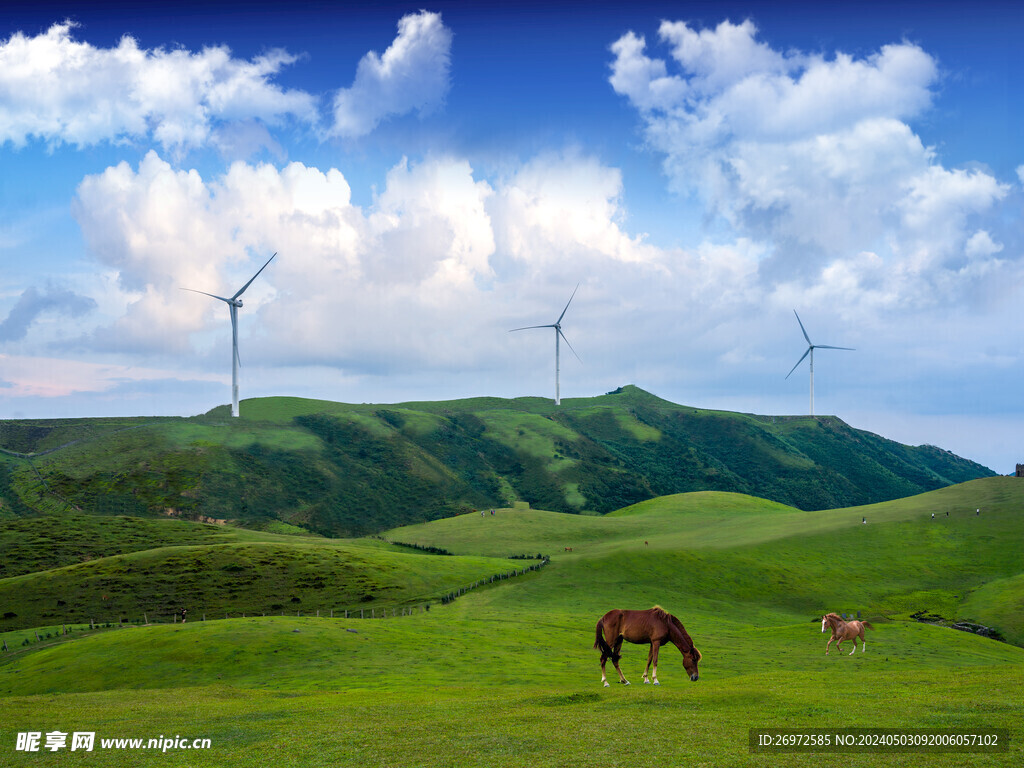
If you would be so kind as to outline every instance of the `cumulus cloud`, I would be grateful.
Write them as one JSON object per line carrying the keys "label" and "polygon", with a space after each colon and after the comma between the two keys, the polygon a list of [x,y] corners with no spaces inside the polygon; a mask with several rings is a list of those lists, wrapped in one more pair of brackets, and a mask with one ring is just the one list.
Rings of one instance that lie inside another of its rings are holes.
{"label": "cumulus cloud", "polygon": [[[217,177],[203,178],[195,171],[176,169],[152,152],[135,169],[123,163],[81,182],[74,210],[91,252],[117,279],[124,308],[85,340],[97,349],[180,355],[225,343],[227,314],[217,301],[179,290],[182,286],[230,296],[273,250],[281,254],[246,294],[241,324],[243,338],[260,337],[258,358],[284,365],[324,365],[367,374],[507,365],[510,347],[527,356],[536,349],[530,339],[509,339],[508,328],[554,319],[577,282],[583,282],[573,310],[591,320],[574,333],[573,345],[594,364],[618,350],[639,358],[642,347],[663,343],[667,327],[678,333],[691,321],[706,331],[740,303],[758,300],[748,295],[760,252],[755,244],[709,247],[696,252],[660,249],[623,229],[621,172],[577,151],[539,155],[499,178],[484,179],[465,158],[438,156],[415,162],[403,159],[387,173],[385,186],[365,209],[353,204],[348,182],[338,170],[238,162]],[[725,285],[715,304],[705,301],[711,287]],[[253,360],[247,342],[243,340],[243,360]],[[643,329],[640,340],[626,336]]]}
{"label": "cumulus cloud", "polygon": [[450,65],[452,33],[442,22],[440,14],[423,11],[402,17],[398,23],[398,35],[382,56],[372,50],[360,61],[352,87],[338,91],[334,100],[334,123],[331,133],[352,139],[368,134],[381,122],[390,117],[415,112],[422,116],[427,115],[441,106],[450,86]]}
{"label": "cumulus cloud", "polygon": [[851,302],[866,302],[861,308],[935,305],[954,297],[964,282],[980,280],[987,270],[963,270],[968,258],[976,265],[997,252],[975,237],[974,219],[990,212],[1010,189],[987,172],[945,168],[933,148],[925,146],[907,123],[930,109],[939,77],[938,62],[912,42],[892,43],[862,58],[838,51],[833,56],[771,49],[750,20],[737,25],[726,20],[713,29],[696,29],[684,22],[662,22],[657,36],[668,57],[649,56],[646,40],[631,31],[612,44],[610,84],[637,109],[649,148],[663,156],[663,167],[673,189],[703,203],[709,216],[724,222],[736,237],[753,238],[767,247],[758,271],[768,293],[786,302],[799,290],[852,312]]}
{"label": "cumulus cloud", "polygon": [[179,49],[140,49],[135,39],[125,35],[114,48],[101,48],[73,39],[74,24],[65,21],[34,37],[18,32],[0,43],[0,144],[9,141],[19,147],[34,138],[55,145],[66,143],[83,147],[105,142],[152,138],[164,148],[188,148],[205,144],[220,124],[256,120],[274,124],[289,118],[312,124],[318,121],[315,98],[301,91],[282,89],[272,79],[297,57],[277,48],[247,61],[234,58],[226,46],[214,46],[195,52]]}

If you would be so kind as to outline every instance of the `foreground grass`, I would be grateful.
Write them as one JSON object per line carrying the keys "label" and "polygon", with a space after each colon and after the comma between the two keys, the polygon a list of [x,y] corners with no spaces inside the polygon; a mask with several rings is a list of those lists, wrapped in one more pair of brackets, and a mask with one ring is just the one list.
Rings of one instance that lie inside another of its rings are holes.
{"label": "foreground grass", "polygon": [[234,766],[451,766],[512,767],[554,765],[816,766],[837,761],[828,753],[755,755],[748,752],[749,728],[783,727],[830,728],[868,727],[976,730],[1007,727],[1011,733],[1011,752],[997,755],[930,754],[868,755],[840,758],[845,766],[964,766],[1014,766],[1024,761],[1021,666],[898,672],[883,676],[846,672],[839,681],[835,668],[798,672],[770,672],[690,682],[681,677],[657,687],[638,685],[602,689],[593,673],[586,682],[551,682],[542,668],[530,677],[496,686],[474,682],[472,675],[449,668],[450,680],[439,684],[407,678],[397,666],[387,674],[402,681],[398,686],[383,682],[309,693],[216,686],[5,698],[0,753],[4,765],[64,765],[71,759],[67,753],[17,753],[11,748],[19,731],[95,731],[97,738],[209,738],[211,749],[169,752],[98,749],[88,756],[89,765]]}

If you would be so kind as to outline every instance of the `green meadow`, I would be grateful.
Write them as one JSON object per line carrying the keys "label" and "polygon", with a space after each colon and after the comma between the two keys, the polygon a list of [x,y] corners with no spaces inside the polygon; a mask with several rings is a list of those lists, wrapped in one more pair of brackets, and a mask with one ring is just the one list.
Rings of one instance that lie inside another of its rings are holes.
{"label": "green meadow", "polygon": [[[381,540],[293,537],[171,521],[147,521],[127,551],[115,552],[117,535],[93,531],[109,543],[79,564],[57,556],[50,569],[0,579],[3,610],[38,618],[42,642],[27,624],[0,634],[11,650],[0,656],[0,765],[22,765],[299,766],[779,766],[1012,766],[1024,764],[1024,630],[1020,611],[1024,576],[1024,480],[988,477],[909,498],[860,507],[810,512],[736,493],[702,492],[656,498],[601,517],[501,507],[494,515],[466,514],[386,531]],[[873,728],[1010,733],[1008,751],[997,753],[752,753],[747,745],[751,728],[824,729]],[[681,618],[703,655],[698,682],[690,682],[675,648],[662,649],[658,687],[641,684],[646,648],[625,645],[622,666],[632,685],[601,687],[598,651],[592,650],[596,620],[611,607],[645,608],[657,603]],[[190,601],[189,622],[89,629],[80,622],[69,636],[35,599],[48,583],[51,597],[75,592],[85,613],[111,601],[171,595],[175,605]],[[872,622],[865,652],[826,654],[819,618],[826,611],[860,614]],[[17,733],[96,732],[96,748],[85,758],[63,751],[18,752]],[[315,603],[339,605],[358,598],[389,613],[386,619],[316,617],[304,611]],[[100,739],[210,739],[210,749],[101,748]],[[304,609],[241,617],[239,606],[294,592]],[[542,568],[491,582],[490,575],[539,562],[508,557],[541,552],[551,558]],[[1007,643],[944,626],[964,619],[998,630]],[[195,620],[208,604],[234,618]],[[927,625],[910,618],[921,610],[947,620]],[[478,585],[450,602],[444,596],[469,583]],[[421,606],[394,617],[394,608]]]}

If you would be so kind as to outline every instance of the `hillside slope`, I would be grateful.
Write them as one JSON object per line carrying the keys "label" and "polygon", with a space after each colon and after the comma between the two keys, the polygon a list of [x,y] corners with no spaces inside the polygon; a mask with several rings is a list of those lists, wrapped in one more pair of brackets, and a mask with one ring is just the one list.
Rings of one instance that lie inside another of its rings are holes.
{"label": "hillside slope", "polygon": [[551,591],[577,585],[571,599],[590,609],[586,595],[617,591],[621,600],[635,606],[668,594],[685,601],[689,610],[717,611],[721,605],[754,621],[772,622],[771,616],[812,617],[832,610],[906,618],[919,611],[951,621],[967,620],[997,629],[1007,640],[1024,646],[1024,552],[1019,545],[1024,532],[1024,480],[995,476],[903,499],[866,506],[824,511],[802,511],[743,495],[704,492],[655,499],[598,519],[547,512],[502,510],[494,518],[469,515],[386,531],[385,538],[467,554],[496,554],[514,549],[549,548],[555,555],[545,578],[519,585],[515,603],[553,599]]}
{"label": "hillside slope", "polygon": [[599,397],[564,400],[560,408],[541,398],[481,398],[450,402],[360,405],[275,397],[244,402],[241,419],[230,419],[223,408],[189,419],[73,420],[4,423],[0,438],[18,454],[0,454],[0,516],[15,517],[37,512],[176,517],[213,522],[226,520],[262,529],[282,521],[325,535],[363,535],[400,525],[441,518],[469,509],[508,506],[517,501],[560,512],[606,513],[657,496],[704,490],[750,494],[802,509],[835,508],[904,497],[991,474],[988,469],[932,446],[909,447],[854,428],[834,417],[765,417],[695,409],[670,403],[632,386]]}

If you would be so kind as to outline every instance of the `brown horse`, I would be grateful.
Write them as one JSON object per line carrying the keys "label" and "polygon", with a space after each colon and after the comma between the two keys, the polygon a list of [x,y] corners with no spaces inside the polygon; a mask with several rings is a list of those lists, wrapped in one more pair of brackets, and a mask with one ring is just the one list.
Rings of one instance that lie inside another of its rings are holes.
{"label": "brown horse", "polygon": [[[636,644],[650,644],[650,649],[643,677],[644,682],[659,685],[657,674],[658,647],[670,641],[682,652],[684,666],[692,681],[698,680],[698,666],[701,656],[681,622],[658,606],[645,610],[612,610],[605,614],[597,623],[595,630],[596,637],[594,647],[601,651],[602,684],[609,686],[605,671],[606,660],[611,657],[622,684],[629,685],[619,666],[620,655],[619,651],[624,640]],[[653,665],[653,673],[649,681],[648,674]]]}
{"label": "brown horse", "polygon": [[864,652],[865,646],[865,628],[875,630],[869,622],[855,621],[845,621],[838,614],[830,613],[823,616],[822,621],[822,633],[826,632],[826,628],[831,628],[831,636],[826,646],[826,655],[829,655],[829,648],[832,642],[836,640],[837,650],[841,650],[841,641],[852,639],[854,647],[849,655],[853,655],[857,650],[856,646],[857,638],[861,639],[861,651]]}

